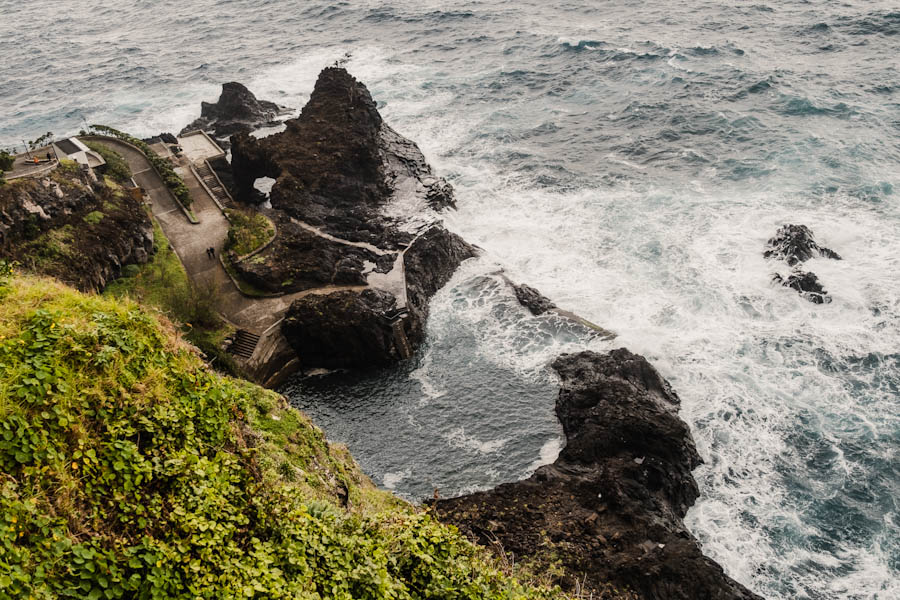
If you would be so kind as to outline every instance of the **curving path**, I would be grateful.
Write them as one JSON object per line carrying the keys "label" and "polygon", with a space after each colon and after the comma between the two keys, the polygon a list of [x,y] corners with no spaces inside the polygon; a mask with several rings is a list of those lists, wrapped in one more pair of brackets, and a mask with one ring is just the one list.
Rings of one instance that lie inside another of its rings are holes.
{"label": "curving path", "polygon": [[192,224],[158,174],[141,151],[127,142],[103,136],[84,136],[89,140],[101,143],[121,154],[131,168],[135,182],[149,194],[153,214],[185,268],[188,275],[196,285],[215,285],[219,295],[219,311],[225,319],[237,327],[261,335],[271,331],[294,300],[312,294],[325,294],[344,289],[361,290],[366,286],[325,286],[282,296],[269,298],[252,298],[245,296],[236,288],[219,260],[207,257],[206,248],[215,248],[217,255],[222,251],[227,237],[229,223],[209,194],[188,168],[177,169],[191,192],[193,200],[192,210],[200,223]]}

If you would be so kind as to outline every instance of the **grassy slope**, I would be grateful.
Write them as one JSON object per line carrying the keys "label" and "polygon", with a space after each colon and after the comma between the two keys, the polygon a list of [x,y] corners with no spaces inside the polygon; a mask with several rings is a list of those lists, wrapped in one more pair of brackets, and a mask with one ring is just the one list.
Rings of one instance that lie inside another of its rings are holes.
{"label": "grassy slope", "polygon": [[321,431],[270,391],[211,373],[167,321],[152,315],[130,300],[80,294],[50,279],[19,275],[0,288],[0,598],[520,598],[549,594],[523,587],[486,560],[484,554],[447,527],[370,485],[343,448],[328,445]]}

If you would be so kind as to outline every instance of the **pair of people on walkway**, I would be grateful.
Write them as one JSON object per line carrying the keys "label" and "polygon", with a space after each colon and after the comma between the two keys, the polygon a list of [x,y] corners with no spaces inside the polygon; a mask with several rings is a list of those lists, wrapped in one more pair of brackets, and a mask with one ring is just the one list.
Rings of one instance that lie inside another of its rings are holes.
{"label": "pair of people on walkway", "polygon": [[215,249],[212,247],[206,248],[206,252],[207,256],[211,259],[215,258]]}

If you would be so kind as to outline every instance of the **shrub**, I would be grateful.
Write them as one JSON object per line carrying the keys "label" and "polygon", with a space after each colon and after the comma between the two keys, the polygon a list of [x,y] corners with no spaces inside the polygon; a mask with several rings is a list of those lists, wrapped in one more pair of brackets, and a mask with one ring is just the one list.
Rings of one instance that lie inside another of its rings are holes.
{"label": "shrub", "polygon": [[82,217],[84,222],[93,225],[95,225],[102,221],[105,216],[103,212],[99,211],[93,211]]}
{"label": "shrub", "polygon": [[4,171],[8,171],[12,170],[15,161],[15,157],[6,150],[2,150],[0,153],[0,172]]}
{"label": "shrub", "polygon": [[226,245],[226,249],[234,251],[239,257],[254,251],[270,241],[275,232],[272,223],[263,215],[259,213],[230,209],[226,212],[230,222]]}
{"label": "shrub", "polygon": [[106,174],[119,183],[129,181],[132,175],[131,170],[124,158],[116,151],[100,143],[87,141],[86,144],[91,150],[101,155],[106,162]]}

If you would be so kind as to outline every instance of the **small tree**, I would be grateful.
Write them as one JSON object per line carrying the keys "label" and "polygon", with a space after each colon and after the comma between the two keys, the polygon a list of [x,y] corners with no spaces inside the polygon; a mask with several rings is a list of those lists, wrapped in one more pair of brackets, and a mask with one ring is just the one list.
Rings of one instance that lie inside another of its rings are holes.
{"label": "small tree", "polygon": [[53,137],[53,133],[49,131],[35,140],[29,142],[29,146],[33,149],[39,148],[44,145],[52,141]]}
{"label": "small tree", "polygon": [[0,171],[8,171],[12,169],[15,159],[15,157],[6,150],[0,150]]}

